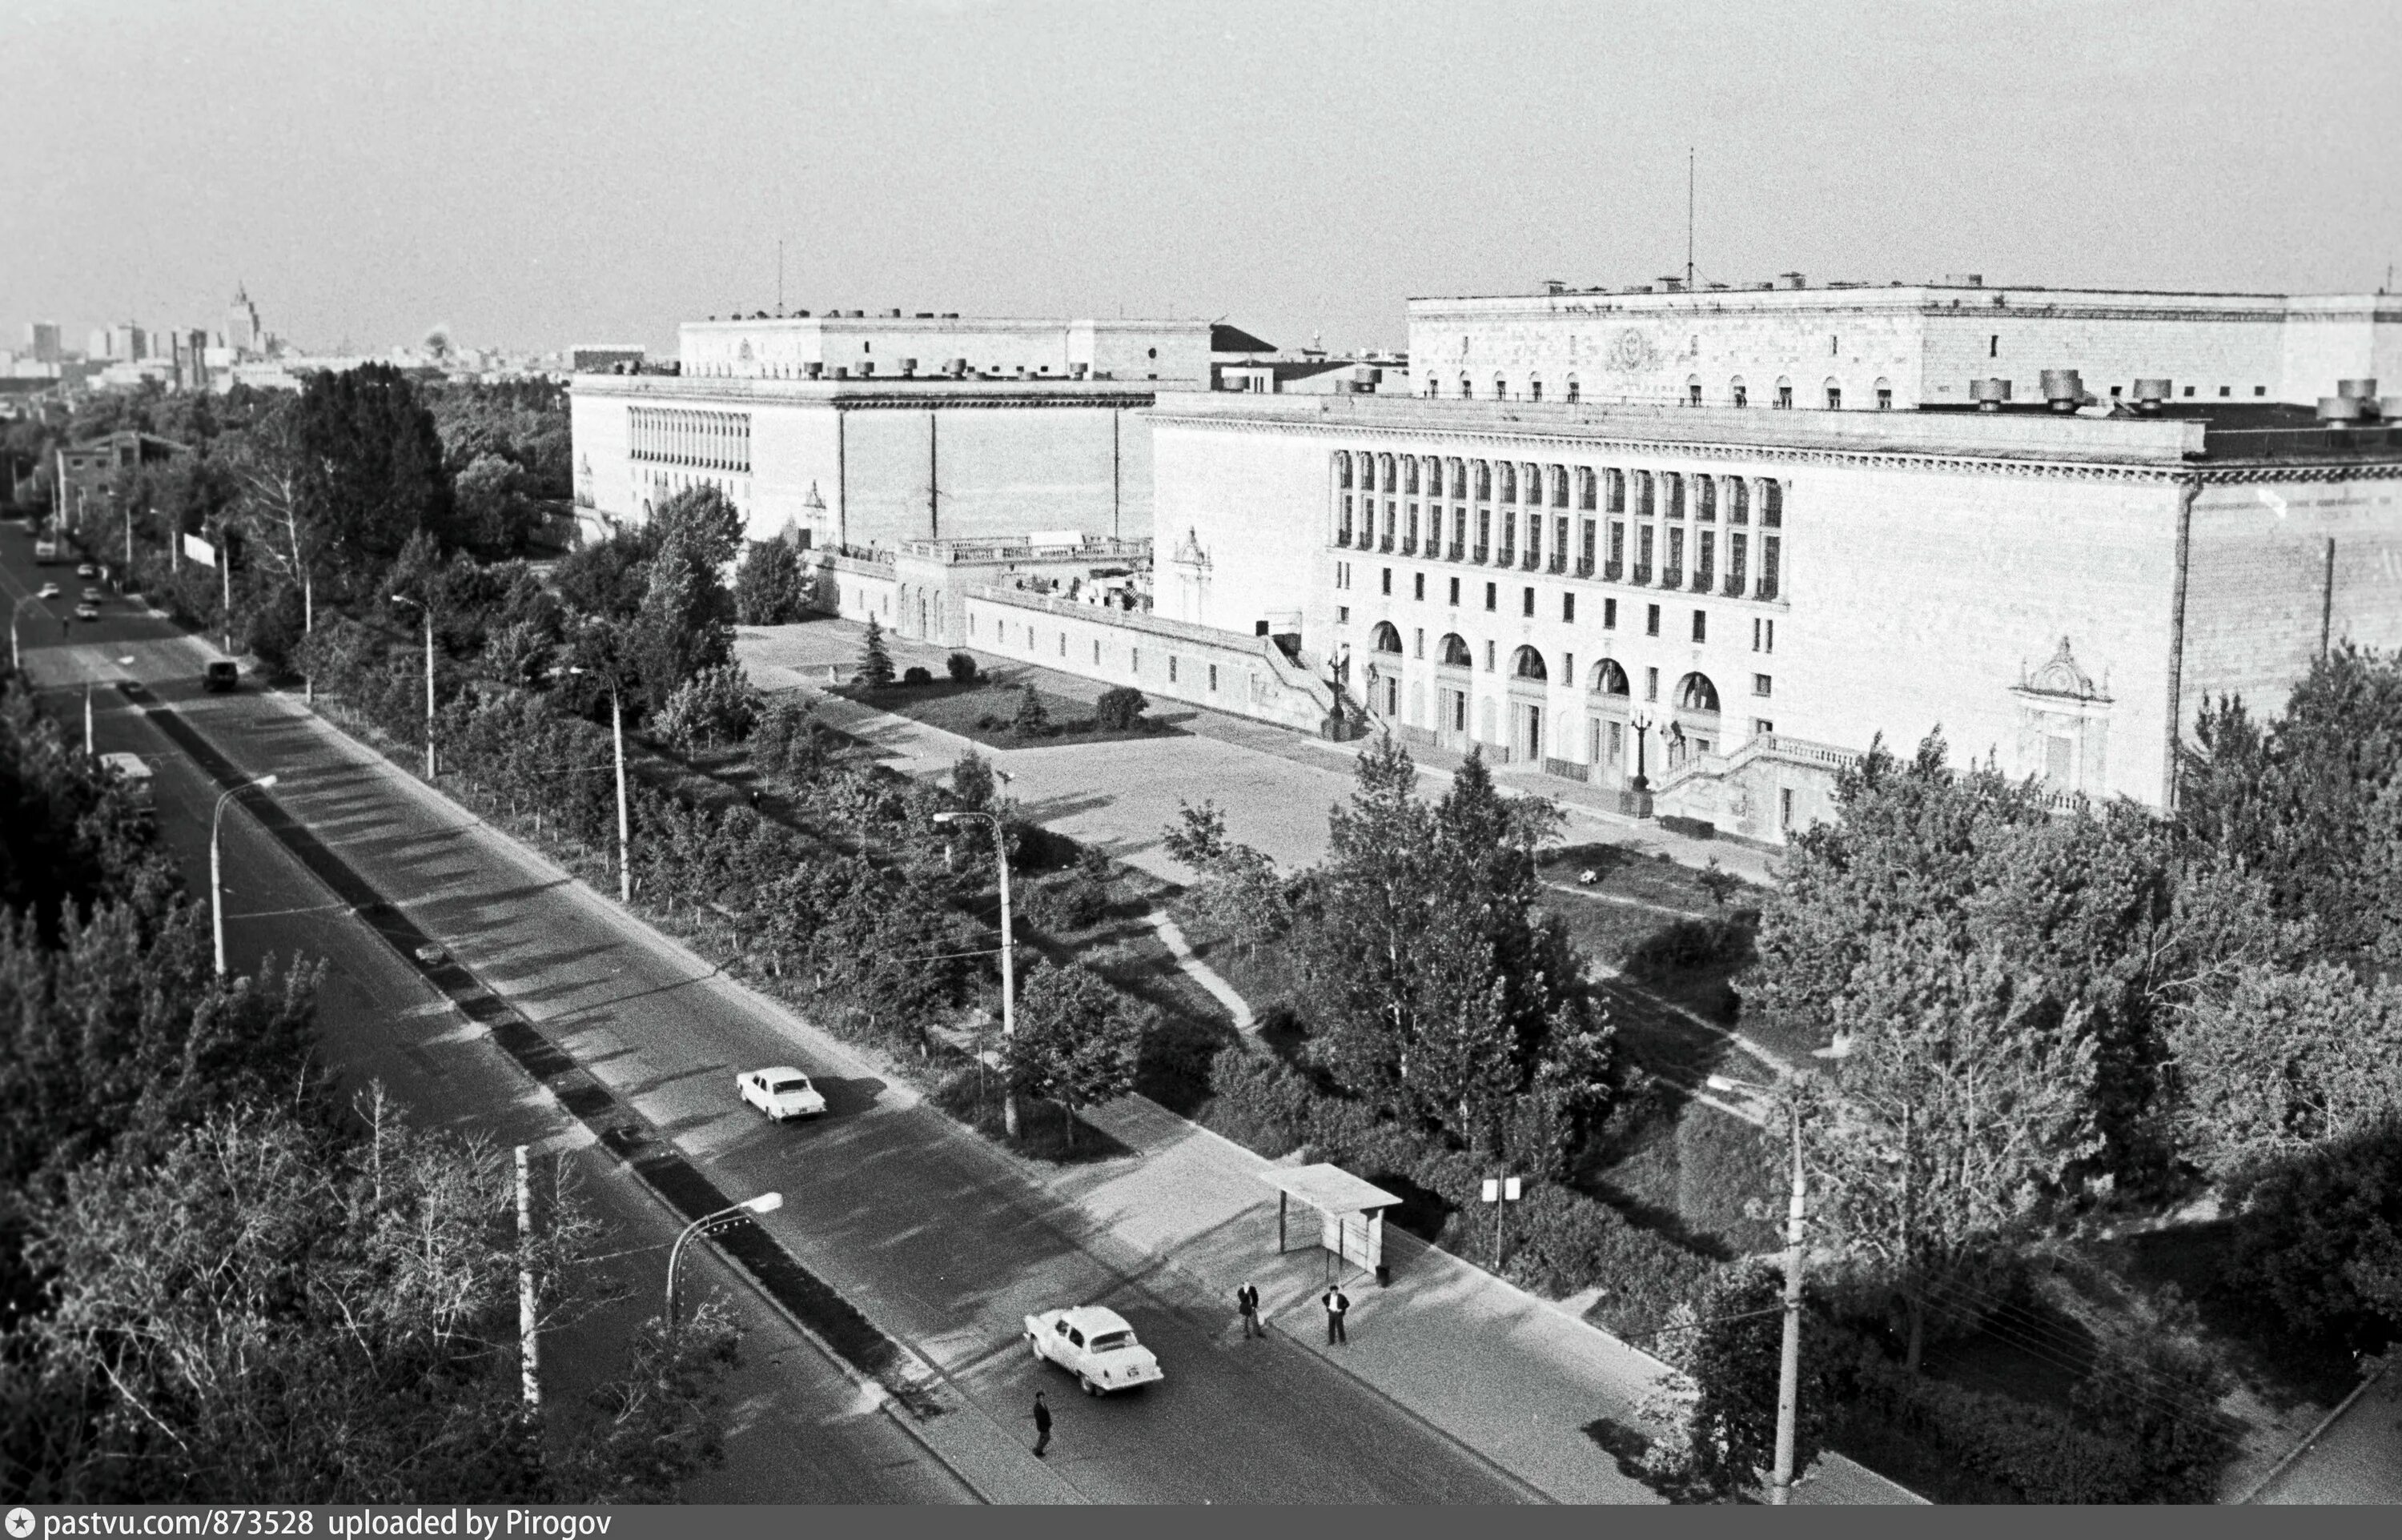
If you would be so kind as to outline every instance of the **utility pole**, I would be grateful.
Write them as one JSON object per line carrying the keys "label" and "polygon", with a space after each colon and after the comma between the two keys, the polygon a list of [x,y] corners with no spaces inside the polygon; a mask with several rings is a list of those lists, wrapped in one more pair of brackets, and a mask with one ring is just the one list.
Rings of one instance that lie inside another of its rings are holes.
{"label": "utility pole", "polygon": [[1789,1203],[1775,1456],[1770,1496],[1772,1506],[1790,1504],[1794,1475],[1802,1285],[1805,1183],[1801,1130],[1801,1103],[1798,1095],[1791,1103],[1791,1183]]}
{"label": "utility pole", "polygon": [[529,1413],[537,1413],[540,1408],[539,1358],[535,1279],[532,1265],[532,1217],[528,1146],[518,1144],[515,1148],[517,1214],[519,1248],[518,1289],[522,1368],[522,1395]]}
{"label": "utility pole", "polygon": [[1694,252],[1694,212],[1695,208],[1694,186],[1694,147],[1689,145],[1688,208],[1688,257],[1686,265],[1686,290],[1690,293],[1693,290],[1695,275]]}
{"label": "utility pole", "polygon": [[84,750],[88,759],[92,757],[94,752],[93,708],[93,684],[88,680],[84,698]]}

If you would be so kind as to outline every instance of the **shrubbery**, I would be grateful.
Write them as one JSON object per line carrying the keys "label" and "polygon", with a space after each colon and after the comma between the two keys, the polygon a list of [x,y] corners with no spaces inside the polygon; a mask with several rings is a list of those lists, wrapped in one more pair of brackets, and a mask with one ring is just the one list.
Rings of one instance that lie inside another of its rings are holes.
{"label": "shrubbery", "polygon": [[653,732],[661,740],[682,750],[727,746],[742,742],[751,734],[762,706],[761,696],[739,664],[730,663],[702,669],[671,693],[653,724]]}
{"label": "shrubbery", "polygon": [[946,659],[946,668],[949,679],[956,683],[972,683],[978,678],[979,669],[975,659],[967,653],[953,652]]}
{"label": "shrubbery", "polygon": [[1142,725],[1142,715],[1150,703],[1140,691],[1129,686],[1114,686],[1101,693],[1095,705],[1094,720],[1098,729],[1109,732],[1130,732]]}

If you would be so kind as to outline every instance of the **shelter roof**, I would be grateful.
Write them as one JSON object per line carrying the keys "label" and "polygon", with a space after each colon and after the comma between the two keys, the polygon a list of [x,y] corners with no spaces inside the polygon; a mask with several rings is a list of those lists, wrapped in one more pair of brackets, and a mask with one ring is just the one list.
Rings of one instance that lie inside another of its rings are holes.
{"label": "shelter roof", "polygon": [[1274,1168],[1259,1173],[1264,1181],[1326,1213],[1363,1213],[1401,1203],[1401,1199],[1330,1162],[1292,1168]]}

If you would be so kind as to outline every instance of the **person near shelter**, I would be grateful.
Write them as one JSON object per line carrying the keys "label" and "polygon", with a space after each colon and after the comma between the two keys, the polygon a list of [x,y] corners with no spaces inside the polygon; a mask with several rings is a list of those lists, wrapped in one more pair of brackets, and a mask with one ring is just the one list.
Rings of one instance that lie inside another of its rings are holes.
{"label": "person near shelter", "polygon": [[1259,1292],[1252,1284],[1247,1282],[1236,1290],[1236,1302],[1244,1335],[1247,1340],[1254,1336],[1264,1337],[1264,1330],[1258,1318],[1259,1303]]}
{"label": "person near shelter", "polygon": [[1042,1392],[1037,1391],[1031,1416],[1037,1429],[1037,1438],[1032,1451],[1037,1458],[1044,1458],[1052,1431],[1052,1415],[1048,1408]]}
{"label": "person near shelter", "polygon": [[1330,1286],[1320,1301],[1327,1312],[1327,1345],[1347,1344],[1344,1317],[1350,1305],[1347,1297],[1338,1285]]}

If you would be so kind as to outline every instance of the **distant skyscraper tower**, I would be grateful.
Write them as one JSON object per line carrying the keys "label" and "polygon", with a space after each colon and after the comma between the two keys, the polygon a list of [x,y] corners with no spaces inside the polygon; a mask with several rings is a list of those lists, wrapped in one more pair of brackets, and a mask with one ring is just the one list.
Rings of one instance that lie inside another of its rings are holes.
{"label": "distant skyscraper tower", "polygon": [[258,313],[242,286],[238,285],[237,294],[227,313],[225,331],[226,344],[239,354],[255,354],[263,351],[264,335]]}
{"label": "distant skyscraper tower", "polygon": [[60,361],[62,353],[61,328],[56,322],[35,322],[27,323],[26,339],[35,360],[44,363],[55,363]]}

